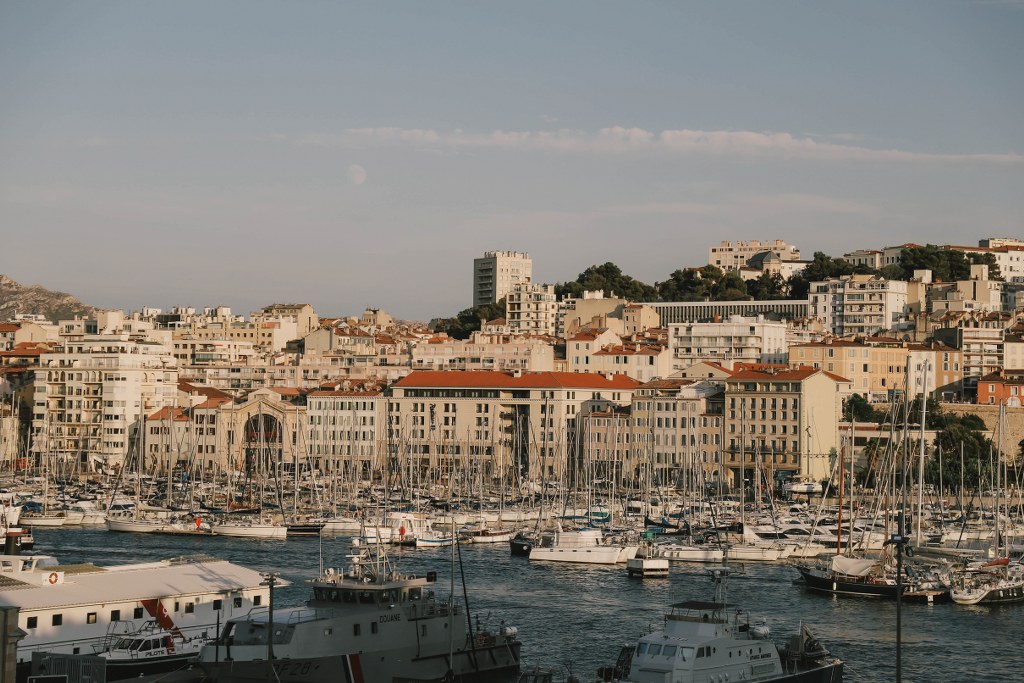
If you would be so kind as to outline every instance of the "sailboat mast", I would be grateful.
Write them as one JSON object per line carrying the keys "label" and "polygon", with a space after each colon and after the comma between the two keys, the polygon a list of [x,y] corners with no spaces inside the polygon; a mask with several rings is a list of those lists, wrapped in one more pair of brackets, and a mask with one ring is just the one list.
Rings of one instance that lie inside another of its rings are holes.
{"label": "sailboat mast", "polygon": [[923,501],[924,479],[925,447],[925,425],[927,401],[927,383],[929,362],[926,358],[923,364],[923,369],[921,399],[921,417],[918,474],[918,494],[916,520],[916,543],[919,548],[923,544]]}

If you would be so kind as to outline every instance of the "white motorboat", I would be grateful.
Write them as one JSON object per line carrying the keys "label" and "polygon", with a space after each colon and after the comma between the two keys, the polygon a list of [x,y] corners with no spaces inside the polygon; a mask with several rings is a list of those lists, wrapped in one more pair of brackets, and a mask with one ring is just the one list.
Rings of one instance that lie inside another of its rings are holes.
{"label": "white motorboat", "polygon": [[529,553],[529,560],[590,564],[611,564],[624,563],[635,556],[640,546],[611,544],[607,544],[600,529],[585,529],[578,531],[565,531],[547,532],[541,535],[540,542],[532,547]]}
{"label": "white motorboat", "polygon": [[673,604],[664,618],[664,629],[642,636],[636,645],[623,648],[614,666],[602,667],[598,673],[599,679],[606,682],[657,683],[699,683],[737,681],[756,681],[760,683],[840,683],[844,663],[820,645],[807,627],[802,625],[785,646],[780,647],[770,639],[770,630],[764,619],[752,625],[749,613],[725,602],[725,583],[730,569],[724,567],[710,572],[719,587],[713,601],[689,601]]}
{"label": "white motorboat", "polygon": [[226,522],[211,524],[211,530],[213,534],[223,536],[256,538],[278,540],[286,539],[287,531],[286,526],[267,521],[257,520],[233,520]]}

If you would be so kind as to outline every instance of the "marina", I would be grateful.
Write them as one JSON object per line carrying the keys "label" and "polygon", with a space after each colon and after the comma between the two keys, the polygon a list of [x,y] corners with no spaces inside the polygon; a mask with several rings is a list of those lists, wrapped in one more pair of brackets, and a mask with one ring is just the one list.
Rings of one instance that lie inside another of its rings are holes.
{"label": "marina", "polygon": [[[541,666],[591,681],[599,667],[608,665],[620,648],[661,627],[671,605],[689,600],[707,600],[713,589],[703,565],[675,562],[669,578],[630,580],[624,567],[541,562],[513,556],[506,545],[468,544],[455,549],[460,555],[472,612],[499,625],[501,621],[517,626],[524,667]],[[774,634],[796,633],[803,624],[844,663],[844,681],[876,681],[894,678],[896,613],[893,601],[825,597],[792,583],[798,574],[790,565],[773,563],[736,564],[730,579],[728,600],[766,618]],[[59,555],[62,563],[75,563],[103,557],[105,562],[151,561],[189,554],[209,554],[261,572],[273,572],[292,584],[275,589],[275,603],[283,608],[301,606],[308,596],[307,577],[320,566],[321,552],[328,565],[337,563],[351,550],[348,538],[291,538],[282,541],[245,538],[135,535],[130,548],[110,542],[119,536],[98,528],[44,528],[37,531],[37,552]],[[1016,659],[1010,656],[986,657],[983,667],[967,652],[1009,653],[1015,650],[1017,635],[1024,626],[1024,610],[1012,605],[1004,607],[963,606],[950,603],[903,606],[903,680],[1010,681],[1017,675]],[[425,549],[399,547],[388,551],[399,572],[415,574],[437,571],[438,598],[443,599],[449,584],[452,548]]]}

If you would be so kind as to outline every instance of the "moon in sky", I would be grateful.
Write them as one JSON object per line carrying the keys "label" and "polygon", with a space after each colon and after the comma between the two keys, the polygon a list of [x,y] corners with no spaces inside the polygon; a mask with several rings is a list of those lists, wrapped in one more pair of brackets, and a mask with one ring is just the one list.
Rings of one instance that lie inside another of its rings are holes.
{"label": "moon in sky", "polygon": [[367,180],[367,172],[362,166],[356,164],[349,166],[347,172],[348,178],[353,185],[361,185]]}

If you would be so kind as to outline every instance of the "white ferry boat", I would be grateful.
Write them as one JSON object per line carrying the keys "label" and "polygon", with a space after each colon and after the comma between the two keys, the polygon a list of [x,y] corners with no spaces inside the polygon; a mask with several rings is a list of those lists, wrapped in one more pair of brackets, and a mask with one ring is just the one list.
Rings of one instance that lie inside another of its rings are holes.
{"label": "white ferry boat", "polygon": [[432,589],[437,576],[411,576],[398,573],[381,553],[372,558],[368,552],[352,556],[350,569],[343,573],[330,569],[311,581],[314,592],[304,607],[277,610],[263,609],[229,620],[217,640],[203,647],[199,666],[218,683],[263,683],[269,679],[286,683],[382,683],[432,681],[513,681],[519,670],[520,643],[515,628],[503,626],[494,634],[472,623],[463,605],[437,600]]}
{"label": "white ferry boat", "polygon": [[216,634],[217,624],[266,604],[270,594],[259,572],[225,561],[208,558],[180,558],[148,563],[102,567],[91,564],[60,565],[50,556],[4,555],[0,557],[0,608],[18,609],[17,625],[27,635],[18,643],[17,656],[19,679],[30,672],[33,652],[44,652],[59,655],[91,655],[106,648],[114,635],[141,629],[150,620],[186,639]]}

